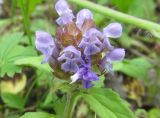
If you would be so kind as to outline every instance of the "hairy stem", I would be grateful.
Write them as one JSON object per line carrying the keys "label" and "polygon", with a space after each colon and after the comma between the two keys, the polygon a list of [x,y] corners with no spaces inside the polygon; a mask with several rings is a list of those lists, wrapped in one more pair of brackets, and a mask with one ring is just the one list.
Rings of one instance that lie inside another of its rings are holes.
{"label": "hairy stem", "polygon": [[71,93],[68,93],[67,96],[67,100],[64,114],[64,118],[68,118],[69,114],[69,109],[71,101]]}
{"label": "hairy stem", "polygon": [[64,113],[64,118],[72,118],[73,113],[76,105],[78,101],[81,97],[81,94],[77,93],[75,93],[69,92],[67,95],[67,101]]}
{"label": "hairy stem", "polygon": [[110,8],[99,5],[86,0],[67,0],[69,1],[80,6],[82,6],[86,8],[88,8],[95,11],[96,12],[100,13],[106,16],[113,18],[117,20],[125,23],[134,25],[141,28],[152,31],[160,32],[160,25],[156,23],[142,19],[132,16],[128,15],[124,13],[122,13],[118,11],[114,10]]}

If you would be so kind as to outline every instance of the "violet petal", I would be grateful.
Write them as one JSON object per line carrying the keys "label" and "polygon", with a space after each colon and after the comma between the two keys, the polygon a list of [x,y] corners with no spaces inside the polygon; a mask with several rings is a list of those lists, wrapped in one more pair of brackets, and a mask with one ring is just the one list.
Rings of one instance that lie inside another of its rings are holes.
{"label": "violet petal", "polygon": [[74,15],[71,13],[67,13],[65,14],[64,14],[57,19],[56,21],[58,25],[62,26],[67,24],[71,22],[72,22],[73,18],[74,20]]}
{"label": "violet petal", "polygon": [[103,33],[105,37],[118,38],[121,36],[122,32],[122,25],[118,23],[110,23],[108,26],[103,29]]}
{"label": "violet petal", "polygon": [[93,44],[89,44],[91,45],[86,46],[84,50],[84,54],[87,55],[93,55],[98,53],[99,51],[100,53],[100,48]]}
{"label": "violet petal", "polygon": [[61,65],[61,69],[62,69],[66,72],[77,72],[78,68],[79,69],[77,64],[71,61],[67,61]]}
{"label": "violet petal", "polygon": [[110,50],[113,50],[114,48],[111,44],[108,38],[107,37],[103,39],[103,48],[106,48]]}
{"label": "violet petal", "polygon": [[92,71],[88,71],[86,75],[85,75],[83,79],[86,80],[91,81],[95,81],[99,80],[99,77]]}
{"label": "violet petal", "polygon": [[106,55],[106,60],[110,62],[117,61],[122,61],[124,58],[125,54],[125,50],[121,48],[117,48],[113,50]]}
{"label": "violet petal", "polygon": [[83,24],[84,24],[84,21],[88,19],[93,19],[93,15],[91,11],[87,9],[83,9],[79,11],[77,15],[77,17],[76,24],[79,29],[81,29]]}
{"label": "violet petal", "polygon": [[49,33],[41,31],[37,31],[36,34],[36,42],[35,40],[36,47],[41,53],[45,55],[45,58],[42,63],[43,63],[47,62],[52,54],[53,50],[55,46],[55,45],[54,41],[52,37]]}
{"label": "violet petal", "polygon": [[101,51],[103,45],[101,41],[99,40],[103,40],[100,38],[103,38],[103,34],[95,28],[92,28],[88,30],[82,40],[79,45],[79,47],[84,49],[84,54],[87,55],[92,55],[96,54]]}
{"label": "violet petal", "polygon": [[81,52],[75,48],[75,47],[71,45],[71,46],[66,47],[62,52],[62,53],[67,52],[72,52],[77,55],[80,56],[81,56]]}
{"label": "violet petal", "polygon": [[113,75],[113,70],[112,69],[113,65],[112,64],[108,62],[108,63],[105,64],[105,69],[110,73]]}
{"label": "violet petal", "polygon": [[87,89],[92,87],[93,85],[91,81],[83,81],[83,87]]}
{"label": "violet petal", "polygon": [[55,8],[57,12],[60,16],[66,13],[69,13],[73,11],[70,9],[68,4],[66,0],[58,0],[55,5]]}

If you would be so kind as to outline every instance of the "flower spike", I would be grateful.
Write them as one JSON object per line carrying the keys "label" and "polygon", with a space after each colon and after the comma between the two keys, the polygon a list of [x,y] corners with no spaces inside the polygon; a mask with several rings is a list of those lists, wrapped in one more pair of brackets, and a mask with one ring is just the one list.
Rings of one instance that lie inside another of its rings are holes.
{"label": "flower spike", "polygon": [[[112,66],[115,61],[123,61],[125,54],[125,50],[122,48],[114,48],[110,42],[109,38],[119,38],[122,34],[122,25],[118,23],[112,23],[107,26],[101,31],[97,28],[94,21],[92,12],[88,9],[83,9],[79,11],[75,18],[75,17],[66,0],[57,0],[56,5],[55,3],[55,8],[59,16],[59,17],[56,21],[59,26],[58,27],[56,33],[56,41],[48,32],[38,31],[36,33],[36,47],[45,57],[43,62],[48,62],[54,71],[53,73],[57,78],[66,80],[71,79],[71,84],[77,84],[81,83],[83,87],[87,89],[95,85],[92,83],[99,80],[99,74],[103,74],[107,71],[113,75]],[[74,18],[77,20],[75,22]]]}

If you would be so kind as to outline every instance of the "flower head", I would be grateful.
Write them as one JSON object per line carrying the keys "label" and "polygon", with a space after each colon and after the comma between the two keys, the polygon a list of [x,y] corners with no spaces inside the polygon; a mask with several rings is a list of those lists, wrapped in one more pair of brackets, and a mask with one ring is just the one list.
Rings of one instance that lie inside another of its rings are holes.
{"label": "flower head", "polygon": [[56,4],[55,3],[55,8],[59,16],[59,17],[56,21],[59,26],[56,32],[56,40],[48,33],[41,31],[36,31],[36,47],[43,55],[44,53],[45,58],[43,62],[48,62],[54,70],[53,75],[61,79],[71,79],[71,83],[77,83],[81,82],[84,88],[89,88],[93,86],[93,81],[98,81],[99,79],[98,75],[94,69],[95,65],[102,73],[107,70],[108,72],[112,73],[112,64],[116,61],[122,61],[125,55],[124,49],[120,48],[114,48],[110,42],[110,38],[119,38],[122,33],[122,28],[121,24],[117,23],[112,23],[107,26],[101,31],[97,28],[93,19],[93,15],[91,11],[87,9],[80,10],[76,16],[76,21],[74,15],[72,11],[66,1],[67,0],[58,0]]}

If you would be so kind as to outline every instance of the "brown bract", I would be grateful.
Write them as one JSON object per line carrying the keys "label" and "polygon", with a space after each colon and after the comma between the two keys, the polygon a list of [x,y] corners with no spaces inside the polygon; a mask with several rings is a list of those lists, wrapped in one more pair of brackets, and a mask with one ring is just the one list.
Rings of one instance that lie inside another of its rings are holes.
{"label": "brown bract", "polygon": [[80,42],[82,38],[82,32],[79,30],[74,22],[71,22],[66,25],[62,27],[59,27],[57,30],[56,34],[57,38],[61,43],[62,45],[66,47],[67,46],[71,45],[78,46],[78,45]]}
{"label": "brown bract", "polygon": [[65,80],[69,80],[70,79],[70,75],[72,74],[68,73],[64,73],[64,72],[61,68],[61,64],[59,63],[57,59],[53,59],[53,58],[54,57],[50,58],[49,64],[50,66],[53,70],[53,75],[59,79]]}
{"label": "brown bract", "polygon": [[84,34],[91,28],[95,28],[96,26],[95,22],[91,19],[86,19],[83,24],[82,27],[82,33]]}
{"label": "brown bract", "polygon": [[69,80],[71,75],[70,73],[64,73],[64,72],[59,65],[56,69],[54,67],[54,70],[53,75],[59,79],[65,80]]}

